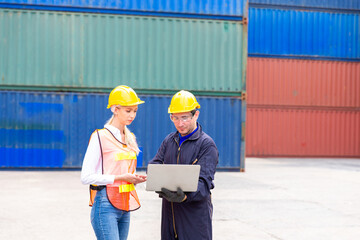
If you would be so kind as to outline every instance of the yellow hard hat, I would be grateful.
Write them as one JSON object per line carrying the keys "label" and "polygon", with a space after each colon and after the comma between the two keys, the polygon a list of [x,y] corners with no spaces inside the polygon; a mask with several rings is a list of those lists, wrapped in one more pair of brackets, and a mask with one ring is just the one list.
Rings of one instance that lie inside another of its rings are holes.
{"label": "yellow hard hat", "polygon": [[193,94],[187,91],[183,90],[182,90],[178,92],[172,97],[172,99],[170,105],[168,109],[168,113],[174,113],[189,112],[195,109],[201,108],[200,107],[200,105]]}
{"label": "yellow hard hat", "polygon": [[134,90],[130,87],[124,85],[120,85],[113,89],[109,95],[108,104],[107,108],[109,108],[113,105],[130,106],[136,105],[144,103],[144,101],[140,100]]}

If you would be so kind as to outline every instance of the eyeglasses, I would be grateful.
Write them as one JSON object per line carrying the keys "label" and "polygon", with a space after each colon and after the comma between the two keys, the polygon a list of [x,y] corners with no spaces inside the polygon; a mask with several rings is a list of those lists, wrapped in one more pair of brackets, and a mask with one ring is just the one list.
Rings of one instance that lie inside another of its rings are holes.
{"label": "eyeglasses", "polygon": [[193,117],[193,115],[189,116],[191,115],[178,117],[171,115],[170,114],[170,118],[172,122],[178,122],[180,121],[184,123],[189,122]]}

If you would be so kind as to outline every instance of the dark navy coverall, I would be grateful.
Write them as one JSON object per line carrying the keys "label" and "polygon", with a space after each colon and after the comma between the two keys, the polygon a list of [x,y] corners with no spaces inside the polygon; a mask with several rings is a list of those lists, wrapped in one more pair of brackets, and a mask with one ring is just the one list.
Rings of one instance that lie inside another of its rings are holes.
{"label": "dark navy coverall", "polygon": [[214,188],[213,180],[219,156],[217,148],[212,138],[202,131],[202,127],[198,123],[198,129],[191,137],[187,139],[179,146],[179,132],[174,132],[168,135],[163,141],[155,157],[148,164],[196,164],[201,165],[198,187],[197,192],[185,192],[187,198],[184,202],[178,203],[172,203],[163,198],[162,203],[161,239],[166,240],[175,239],[176,234],[179,240],[208,240],[212,239],[212,219],[213,209],[210,190]]}

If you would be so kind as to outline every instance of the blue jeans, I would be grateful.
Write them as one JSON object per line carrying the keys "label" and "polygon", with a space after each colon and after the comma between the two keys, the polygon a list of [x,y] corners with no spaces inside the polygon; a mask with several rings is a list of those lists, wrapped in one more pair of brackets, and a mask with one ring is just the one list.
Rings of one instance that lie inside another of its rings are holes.
{"label": "blue jeans", "polygon": [[130,222],[130,212],[119,210],[112,206],[107,197],[106,190],[105,188],[100,191],[98,191],[95,197],[91,212],[91,223],[93,227],[96,236],[98,240],[126,240],[128,235]]}

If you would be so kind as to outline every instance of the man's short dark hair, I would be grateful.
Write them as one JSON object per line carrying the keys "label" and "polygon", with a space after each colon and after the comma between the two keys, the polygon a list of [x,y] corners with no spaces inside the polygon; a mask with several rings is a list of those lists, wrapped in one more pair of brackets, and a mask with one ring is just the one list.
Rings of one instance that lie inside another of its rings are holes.
{"label": "man's short dark hair", "polygon": [[197,110],[198,109],[195,109],[191,111],[192,116],[194,116]]}

